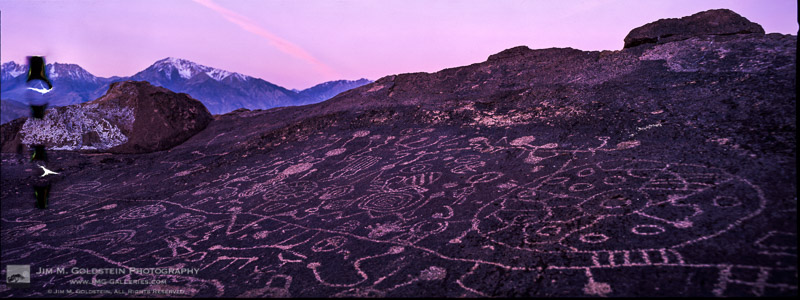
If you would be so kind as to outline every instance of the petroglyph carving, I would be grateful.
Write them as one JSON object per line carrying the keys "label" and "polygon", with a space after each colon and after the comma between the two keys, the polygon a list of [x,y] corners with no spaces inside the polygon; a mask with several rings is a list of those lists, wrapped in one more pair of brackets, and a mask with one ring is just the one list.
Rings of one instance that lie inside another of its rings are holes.
{"label": "petroglyph carving", "polygon": [[[586,284],[578,288],[578,294],[598,296],[615,295],[615,279],[600,275],[600,270],[639,267],[706,268],[717,274],[714,294],[723,295],[735,284],[744,284],[762,294],[769,288],[797,289],[795,284],[771,280],[770,274],[797,271],[792,267],[729,265],[689,261],[683,250],[734,230],[762,212],[767,202],[761,190],[744,178],[707,166],[635,159],[603,160],[603,154],[642,146],[637,140],[612,143],[609,137],[598,137],[593,144],[574,149],[528,135],[492,140],[488,138],[438,135],[427,129],[406,129],[399,138],[360,131],[341,137],[310,139],[302,154],[290,158],[274,152],[250,164],[231,168],[229,173],[215,175],[209,164],[194,163],[188,170],[174,163],[169,173],[122,176],[128,188],[141,188],[142,176],[155,176],[174,183],[188,176],[206,176],[208,180],[168,199],[115,202],[113,197],[99,197],[114,189],[101,189],[100,180],[76,181],[62,187],[62,193],[87,200],[69,204],[82,223],[59,226],[67,217],[50,215],[46,226],[31,227],[48,237],[73,237],[58,244],[17,244],[7,251],[58,251],[76,253],[118,266],[175,265],[200,266],[205,271],[220,271],[245,274],[246,282],[222,282],[207,277],[177,277],[171,285],[192,284],[196,294],[219,294],[230,285],[249,286],[238,296],[249,297],[303,295],[299,287],[324,287],[337,296],[379,296],[427,282],[444,281],[468,295],[493,295],[477,287],[475,278],[503,269],[510,274],[560,278],[559,272],[569,270],[587,274]],[[797,237],[790,233],[770,232],[750,243],[762,254],[775,259],[796,258],[796,243],[786,242]],[[11,243],[32,232],[3,229],[2,242]],[[100,226],[128,226],[125,230],[91,232],[85,222]],[[96,219],[97,210],[111,212],[110,218]],[[167,230],[158,230],[147,223],[159,220]],[[753,268],[753,280],[736,279]],[[247,278],[255,268],[261,276]],[[389,155],[379,155],[377,150],[390,151]],[[197,152],[198,159],[212,159]],[[147,252],[147,247],[161,250]]]}

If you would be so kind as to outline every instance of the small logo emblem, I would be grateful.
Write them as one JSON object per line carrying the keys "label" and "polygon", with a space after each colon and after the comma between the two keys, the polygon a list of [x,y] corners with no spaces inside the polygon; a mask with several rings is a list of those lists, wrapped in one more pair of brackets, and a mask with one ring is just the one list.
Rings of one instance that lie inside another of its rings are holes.
{"label": "small logo emblem", "polygon": [[28,288],[30,284],[31,273],[30,272],[30,265],[7,265],[6,270],[6,278],[7,286],[13,288]]}

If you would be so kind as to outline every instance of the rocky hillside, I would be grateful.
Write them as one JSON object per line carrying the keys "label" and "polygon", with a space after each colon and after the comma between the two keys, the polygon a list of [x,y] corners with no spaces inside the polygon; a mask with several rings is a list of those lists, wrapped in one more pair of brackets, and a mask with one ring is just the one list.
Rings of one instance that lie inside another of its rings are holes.
{"label": "rocky hillside", "polygon": [[[634,43],[615,51],[511,48],[475,64],[436,72],[392,75],[317,104],[257,111],[240,110],[216,117],[206,128],[170,150],[139,154],[112,154],[53,151],[47,167],[61,174],[40,178],[52,182],[50,209],[36,210],[29,182],[43,173],[22,154],[2,153],[2,264],[91,268],[170,268],[197,272],[173,274],[135,272],[119,274],[34,274],[31,289],[0,288],[0,296],[48,296],[46,289],[75,288],[72,280],[137,280],[138,285],[95,284],[93,290],[131,289],[199,297],[303,297],[722,296],[797,296],[796,36],[757,32],[755,24],[728,10],[712,10],[681,19],[660,20],[633,30]],[[14,129],[4,125],[2,138]]]}

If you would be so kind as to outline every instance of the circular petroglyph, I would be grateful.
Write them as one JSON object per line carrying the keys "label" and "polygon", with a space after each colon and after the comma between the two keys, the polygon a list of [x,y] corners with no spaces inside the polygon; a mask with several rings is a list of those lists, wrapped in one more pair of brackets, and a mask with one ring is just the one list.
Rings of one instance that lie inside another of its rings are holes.
{"label": "circular petroglyph", "polygon": [[402,192],[393,192],[389,193],[385,192],[370,194],[359,199],[358,207],[365,210],[379,212],[393,212],[405,209],[411,207],[419,201],[419,197],[414,194]]}
{"label": "circular petroglyph", "polygon": [[578,171],[576,175],[580,177],[587,177],[593,175],[595,172],[596,171],[592,168],[586,168],[579,171]]}
{"label": "circular petroglyph", "polygon": [[607,241],[609,238],[607,235],[598,233],[589,233],[581,235],[580,236],[579,238],[581,242],[593,244],[600,243]]}
{"label": "circular petroglyph", "polygon": [[665,228],[661,226],[657,225],[649,224],[641,224],[643,225],[638,225],[634,226],[631,230],[634,234],[641,235],[657,235],[662,233],[665,232]]}
{"label": "circular petroglyph", "polygon": [[442,232],[447,228],[448,224],[447,222],[435,222],[423,221],[418,223],[411,227],[411,232],[417,234],[434,234]]}
{"label": "circular petroglyph", "polygon": [[199,215],[184,214],[175,219],[171,220],[166,223],[165,227],[169,229],[184,229],[193,227],[205,221],[207,216]]}

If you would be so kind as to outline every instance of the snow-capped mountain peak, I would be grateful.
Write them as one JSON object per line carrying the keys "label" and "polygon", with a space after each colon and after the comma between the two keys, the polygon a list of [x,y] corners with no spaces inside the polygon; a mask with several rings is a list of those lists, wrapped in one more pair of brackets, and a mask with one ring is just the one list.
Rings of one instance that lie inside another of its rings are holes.
{"label": "snow-capped mountain peak", "polygon": [[199,65],[187,60],[170,57],[163,59],[158,61],[153,65],[159,73],[163,73],[166,77],[171,79],[171,75],[173,70],[177,70],[181,78],[187,79],[200,72],[204,72],[206,67]]}
{"label": "snow-capped mountain peak", "polygon": [[171,77],[173,70],[176,70],[181,78],[188,79],[200,73],[205,73],[210,77],[218,81],[220,81],[230,76],[234,76],[240,80],[246,80],[248,76],[233,72],[213,68],[198,64],[188,60],[172,57],[168,57],[156,62],[151,68],[155,68],[157,72],[164,74],[167,78],[172,79]]}
{"label": "snow-capped mountain peak", "polygon": [[[50,79],[52,80],[57,78],[96,82],[98,78],[76,64],[50,63],[52,64],[47,64],[45,68]],[[9,80],[26,74],[28,70],[28,66],[25,64],[18,64],[12,61],[2,64],[2,80]]]}
{"label": "snow-capped mountain peak", "polygon": [[[64,106],[86,102],[99,97],[108,91],[111,84],[122,81],[144,81],[176,92],[188,94],[201,101],[212,114],[226,113],[240,108],[257,109],[268,109],[273,107],[310,104],[326,100],[342,92],[371,82],[365,79],[353,81],[339,80],[321,84],[305,90],[288,90],[265,80],[198,64],[189,60],[172,57],[168,57],[157,61],[132,76],[96,77],[76,64],[51,63],[46,66],[47,73],[52,80],[54,89],[46,94],[50,106]],[[2,64],[2,82],[0,92],[4,100],[14,100],[25,101],[28,86],[25,79],[28,68],[27,64],[21,64],[11,61]],[[2,111],[5,120],[12,120],[20,115],[10,116],[7,104]],[[22,114],[28,113],[24,109]]]}
{"label": "snow-capped mountain peak", "polygon": [[46,69],[48,73],[48,77],[51,79],[59,78],[60,77],[65,78],[69,78],[75,80],[80,80],[96,82],[97,78],[87,71],[76,64],[68,64],[54,63],[46,65]]}
{"label": "snow-capped mountain peak", "polygon": [[27,66],[23,64],[18,64],[14,61],[10,61],[2,64],[0,73],[2,74],[2,80],[6,80],[14,78],[27,72]]}

